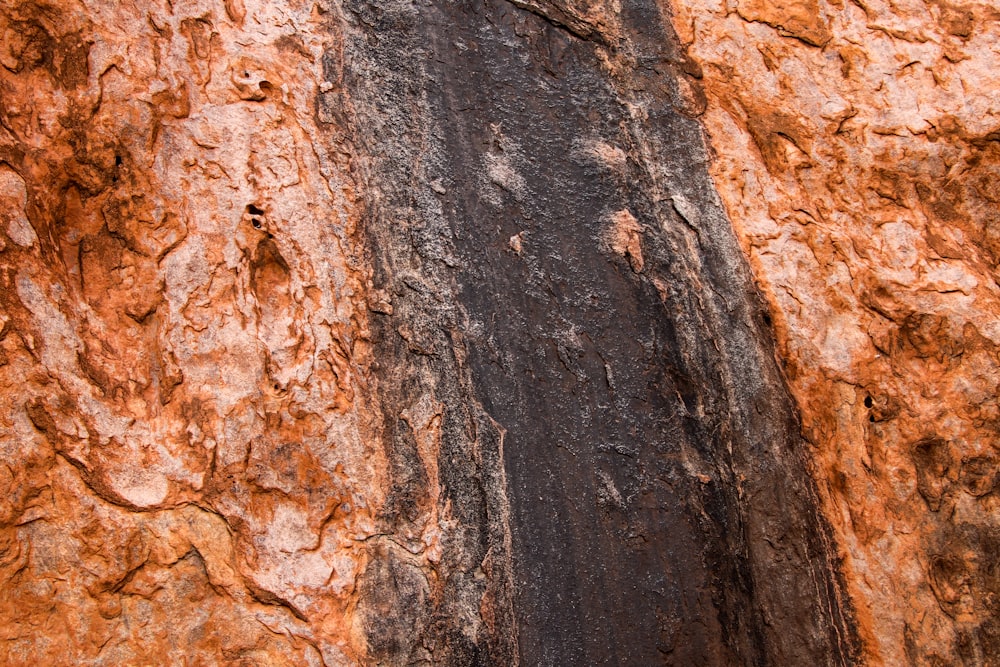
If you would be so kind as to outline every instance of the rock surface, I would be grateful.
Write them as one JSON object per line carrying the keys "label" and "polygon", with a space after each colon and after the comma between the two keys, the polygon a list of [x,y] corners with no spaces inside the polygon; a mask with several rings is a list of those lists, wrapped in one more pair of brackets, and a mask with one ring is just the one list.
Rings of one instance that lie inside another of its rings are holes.
{"label": "rock surface", "polygon": [[674,23],[690,57],[698,64],[707,101],[703,117],[715,154],[711,172],[770,307],[782,359],[801,415],[826,513],[835,530],[869,665],[995,665],[1000,657],[1000,544],[997,435],[1000,374],[997,271],[1000,144],[998,11],[991,3],[842,1],[781,3],[768,0],[684,1],[675,4]]}
{"label": "rock surface", "polygon": [[[682,56],[655,3],[631,2],[616,13],[603,6],[512,6],[502,1],[418,4],[391,0],[347,5],[343,87],[352,109],[362,191],[379,193],[366,213],[376,288],[391,296],[392,308],[372,316],[384,413],[428,391],[447,416],[464,413],[470,403],[485,414],[442,431],[441,452],[456,452],[439,468],[441,480],[460,472],[464,451],[482,460],[480,488],[446,480],[442,496],[473,531],[476,495],[504,496],[509,509],[511,597],[517,655],[525,665],[846,664],[854,654],[853,634],[802,457],[803,447],[740,249],[709,182],[699,124],[679,111],[689,109]],[[486,664],[508,664],[509,658],[487,645]],[[320,108],[332,119],[343,97],[331,97]],[[505,485],[497,490],[492,464],[504,463]],[[406,651],[379,655],[393,665],[407,662]],[[584,28],[566,15],[589,17]],[[461,554],[476,554],[471,541]]]}
{"label": "rock surface", "polygon": [[135,4],[81,0],[16,0],[0,6],[0,610],[3,664],[464,665],[992,664],[999,652],[996,502],[997,380],[995,170],[993,11],[987,5],[734,2],[515,0],[176,1]]}
{"label": "rock surface", "polygon": [[[323,17],[307,5],[222,3],[7,2],[0,11],[2,38],[0,164],[4,241],[0,260],[3,526],[0,663],[9,664],[351,664],[365,654],[363,631],[351,620],[361,576],[374,554],[386,558],[377,516],[385,501],[389,464],[378,438],[377,406],[366,399],[370,358],[364,272],[357,240],[358,209],[334,142],[324,142],[314,114],[324,54],[334,44]],[[429,522],[416,561],[432,560],[439,539]]]}

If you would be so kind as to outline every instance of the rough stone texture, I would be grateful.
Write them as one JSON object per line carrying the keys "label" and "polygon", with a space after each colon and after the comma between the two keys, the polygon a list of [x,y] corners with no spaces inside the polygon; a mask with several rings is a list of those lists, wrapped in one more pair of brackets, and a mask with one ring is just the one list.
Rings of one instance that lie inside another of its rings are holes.
{"label": "rough stone texture", "polygon": [[[738,244],[709,178],[697,67],[681,50],[662,7],[653,2],[348,0],[338,3],[183,0],[134,4],[89,0],[19,1],[0,5],[0,579],[0,662],[5,664],[462,665],[844,665],[856,658],[856,636],[831,541],[805,461],[798,421],[774,357],[769,328]],[[937,433],[923,435],[913,451],[924,471],[920,488],[939,513],[952,506],[956,488],[985,488],[953,441]],[[822,44],[826,34],[803,10],[784,15],[758,2],[743,12]],[[961,551],[934,560],[938,588],[966,615]],[[919,326],[905,340],[932,340],[935,329]]]}
{"label": "rough stone texture", "polygon": [[[352,105],[364,192],[378,192],[367,218],[376,287],[392,297],[392,310],[372,316],[375,347],[411,352],[385,361],[392,369],[413,368],[417,381],[394,381],[396,402],[411,401],[415,383],[431,388],[447,413],[474,397],[501,430],[510,516],[514,611],[518,654],[526,665],[844,664],[852,660],[852,637],[802,458],[802,445],[741,253],[708,179],[700,127],[681,112],[697,105],[672,34],[653,3],[630,2],[615,13],[601,5],[510,5],[504,2],[385,2],[348,4],[343,83]],[[448,483],[454,507],[463,507],[468,492]],[[342,97],[320,102],[332,118]],[[456,434],[443,441],[442,452],[456,447]],[[583,28],[568,15],[590,17]]]}
{"label": "rough stone texture", "polygon": [[1000,659],[1000,493],[997,489],[1000,363],[998,312],[1000,113],[999,11],[988,3],[932,1],[777,2],[772,0],[686,1],[676,3],[674,25],[701,72],[708,107],[703,116],[715,155],[711,171],[771,310],[780,351],[801,415],[826,513],[834,526],[869,665],[996,665]]}
{"label": "rough stone texture", "polygon": [[[312,6],[275,3],[120,3],[5,3],[0,11],[3,67],[0,71],[0,186],[4,236],[0,267],[0,396],[3,543],[0,662],[7,664],[349,664],[366,653],[364,631],[355,623],[358,584],[373,555],[385,559],[379,512],[388,488],[389,462],[378,441],[377,409],[367,397],[367,313],[356,239],[357,210],[335,146],[320,137],[313,105],[332,38]],[[420,536],[427,544],[410,559],[422,566],[434,558],[438,528],[429,520]]]}

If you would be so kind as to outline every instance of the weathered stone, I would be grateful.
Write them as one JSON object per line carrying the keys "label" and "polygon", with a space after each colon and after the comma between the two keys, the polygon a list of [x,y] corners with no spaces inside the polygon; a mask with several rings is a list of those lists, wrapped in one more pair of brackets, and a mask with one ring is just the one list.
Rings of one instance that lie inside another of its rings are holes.
{"label": "weathered stone", "polygon": [[974,574],[996,559],[997,519],[998,328],[997,245],[998,120],[997,9],[987,3],[913,2],[825,2],[800,16],[821,18],[827,34],[821,41],[797,33],[783,15],[799,17],[802,4],[740,3],[736,13],[724,2],[685,0],[675,3],[674,24],[691,57],[700,65],[707,104],[703,117],[715,154],[712,175],[770,308],[779,349],[811,449],[812,469],[842,553],[846,583],[856,609],[867,665],[994,665],[999,654],[997,578]]}
{"label": "weathered stone", "polygon": [[795,2],[508,0],[180,1],[133,5],[92,0],[16,0],[0,7],[0,485],[0,662],[7,664],[642,665],[991,664],[1000,653],[997,508],[997,229],[996,11],[985,4]]}
{"label": "weathered stone", "polygon": [[365,398],[370,355],[364,302],[366,277],[355,227],[360,218],[346,169],[319,139],[313,107],[324,53],[337,44],[320,17],[304,6],[253,4],[251,26],[239,27],[242,3],[156,3],[140,6],[68,1],[56,3],[8,2],[0,11],[5,66],[0,72],[0,193],[7,242],[0,258],[0,302],[3,314],[0,418],[5,480],[3,587],[3,664],[352,664],[366,654],[365,638],[352,636],[350,612],[377,533],[389,466],[376,434],[377,406]]}

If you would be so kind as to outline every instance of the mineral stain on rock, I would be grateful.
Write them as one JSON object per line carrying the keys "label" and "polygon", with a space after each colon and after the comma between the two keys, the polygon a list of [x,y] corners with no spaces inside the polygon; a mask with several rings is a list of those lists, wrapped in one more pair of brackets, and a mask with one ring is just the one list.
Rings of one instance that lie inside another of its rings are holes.
{"label": "mineral stain on rock", "polygon": [[[482,409],[500,429],[505,486],[497,477],[480,481],[489,495],[474,503],[454,459],[442,460],[443,497],[480,525],[496,511],[489,496],[501,497],[509,509],[509,543],[485,534],[465,545],[465,555],[489,550],[510,560],[510,645],[476,644],[485,663],[561,664],[848,664],[856,650],[830,547],[806,470],[791,401],[785,392],[739,248],[706,176],[706,147],[677,86],[683,58],[657,6],[631,2],[619,12],[589,7],[614,34],[581,29],[560,5],[489,2],[348,4],[343,86],[354,104],[354,140],[363,159],[364,189],[378,187],[381,196],[365,220],[376,286],[394,294],[392,315],[373,318],[375,349],[397,350],[401,358],[383,357],[376,374],[393,378],[382,394],[383,405],[411,401],[415,383],[428,387],[447,412]],[[441,446],[468,452],[490,446],[447,432]],[[411,341],[421,335],[436,352],[422,356]]]}
{"label": "mineral stain on rock", "polygon": [[[925,91],[988,86],[989,7],[934,2],[919,11],[835,2],[658,3],[651,0],[319,0],[311,3],[189,0],[133,6],[89,0],[16,0],[0,7],[0,638],[2,664],[475,665],[703,665],[994,664],[998,645],[995,415],[997,377],[993,313],[995,127]],[[993,109],[972,96],[968,113]]]}

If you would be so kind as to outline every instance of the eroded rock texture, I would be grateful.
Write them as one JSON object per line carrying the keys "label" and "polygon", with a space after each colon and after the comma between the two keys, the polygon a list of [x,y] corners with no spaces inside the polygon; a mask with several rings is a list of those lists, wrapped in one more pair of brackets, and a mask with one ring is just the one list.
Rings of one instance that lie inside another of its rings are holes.
{"label": "eroded rock texture", "polygon": [[[357,119],[359,152],[367,156],[365,189],[380,192],[369,219],[376,284],[393,297],[393,312],[374,316],[373,328],[402,348],[448,404],[455,399],[443,391],[452,361],[472,377],[468,391],[502,430],[510,519],[515,620],[519,654],[525,664],[842,664],[851,658],[851,638],[802,462],[797,429],[768,347],[738,248],[707,180],[699,126],[683,114],[692,104],[680,54],[655,5],[632,4],[617,14],[599,5],[588,8],[519,7],[502,3],[412,4],[349,5],[352,27],[345,78]],[[560,13],[572,10],[584,18],[570,20]]]}
{"label": "eroded rock texture", "polygon": [[[863,656],[792,401],[774,358],[771,330],[722,200],[749,239],[742,199],[725,187],[720,201],[710,179],[704,117],[717,142],[723,101],[750,92],[707,74],[680,47],[667,8],[649,0],[627,2],[195,0],[128,4],[92,0],[9,1],[0,6],[0,660],[6,664],[846,665]],[[869,394],[880,437],[898,437],[912,477],[888,476],[907,496],[857,495],[862,473],[823,443],[843,441],[823,415],[839,414],[839,393],[822,395],[816,369],[828,367],[795,354],[790,316],[774,310],[828,511],[844,503],[867,518],[873,507],[902,513],[924,495],[901,550],[930,535],[928,580],[946,616],[924,615],[928,627],[960,630],[955,650],[984,656],[991,628],[989,504],[993,459],[917,414],[908,423],[904,391],[973,391],[977,384],[942,372],[918,385],[853,389],[861,406]],[[910,311],[899,291],[874,282],[864,295],[886,321],[881,362],[975,369],[989,377],[989,327],[949,329],[951,320],[934,310]],[[798,32],[812,50],[835,38],[809,6],[786,19],[758,2],[730,20]],[[782,122],[809,124],[787,109],[731,137],[755,137],[766,169],[756,181],[797,173],[794,153],[766,147]],[[870,589],[905,606],[931,608],[903,595],[924,570],[871,569],[874,585],[852,580],[850,591],[868,605]],[[946,188],[950,171],[912,191],[921,207],[960,211],[959,196]],[[838,514],[833,520],[852,557],[877,557],[878,516],[856,541]],[[856,365],[849,318],[865,316],[860,305],[830,332],[828,347]],[[959,259],[938,266],[935,281],[959,281],[970,313],[976,288],[953,275]],[[675,22],[688,42],[706,22],[692,4]],[[970,148],[988,140],[965,123],[948,125]],[[903,635],[922,651],[937,635],[915,625]],[[870,257],[903,244],[866,233]],[[826,264],[805,270],[797,290],[825,281]],[[707,37],[690,50],[706,63],[714,52]],[[864,650],[880,646],[869,611]],[[941,330],[954,348],[937,360]],[[959,249],[959,236],[926,242]]]}
{"label": "eroded rock texture", "polygon": [[[380,537],[389,470],[367,384],[370,349],[356,237],[357,208],[333,141],[323,142],[313,106],[330,37],[314,8],[242,3],[135,6],[112,3],[23,3],[3,6],[2,135],[0,149],[4,226],[2,265],[3,523],[2,663],[349,664],[365,654],[364,629],[356,625],[357,592],[372,556],[391,563],[395,552]],[[414,561],[425,567],[440,547],[430,521]]]}
{"label": "eroded rock texture", "polygon": [[799,406],[826,512],[835,528],[870,665],[996,665],[1000,659],[1000,528],[998,524],[998,325],[998,131],[1000,127],[997,7],[985,2],[776,2],[677,2],[674,23],[702,73],[708,108],[703,117],[714,149],[713,176],[770,306],[780,349]]}

